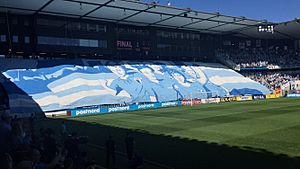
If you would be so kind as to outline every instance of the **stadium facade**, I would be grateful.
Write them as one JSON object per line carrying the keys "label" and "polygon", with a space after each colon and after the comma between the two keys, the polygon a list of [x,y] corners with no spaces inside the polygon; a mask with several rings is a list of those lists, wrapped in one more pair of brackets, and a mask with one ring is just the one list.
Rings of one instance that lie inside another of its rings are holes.
{"label": "stadium facade", "polygon": [[[225,16],[218,13],[206,13],[192,10],[161,6],[155,3],[148,4],[137,1],[120,0],[86,1],[65,0],[61,1],[45,0],[37,2],[33,1],[21,2],[13,1],[3,1],[0,5],[0,37],[0,55],[30,57],[59,58],[83,58],[106,59],[133,60],[143,59],[154,60],[215,61],[215,49],[235,49],[245,46],[249,48],[260,48],[267,49],[271,47],[275,47],[292,49],[299,48],[298,20],[278,24],[265,21],[253,20],[242,17]],[[258,25],[275,25],[276,30],[271,36],[268,32],[258,33]]]}

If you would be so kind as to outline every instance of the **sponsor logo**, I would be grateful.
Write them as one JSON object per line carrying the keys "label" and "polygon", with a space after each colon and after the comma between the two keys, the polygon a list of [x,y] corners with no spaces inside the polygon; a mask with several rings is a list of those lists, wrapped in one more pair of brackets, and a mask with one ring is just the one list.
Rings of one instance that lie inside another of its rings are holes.
{"label": "sponsor logo", "polygon": [[236,101],[236,98],[234,97],[224,97],[226,98],[221,98],[220,101],[223,102],[227,102]]}
{"label": "sponsor logo", "polygon": [[269,94],[267,95],[266,96],[267,99],[279,98],[281,96],[278,94]]}
{"label": "sponsor logo", "polygon": [[245,101],[252,100],[252,96],[239,96],[238,98],[237,96],[237,101]]}
{"label": "sponsor logo", "polygon": [[201,99],[201,103],[219,103],[220,102],[220,98],[211,98],[207,99]]}
{"label": "sponsor logo", "polygon": [[180,103],[183,105],[191,105],[191,101],[189,100],[184,100]]}
{"label": "sponsor logo", "polygon": [[153,104],[144,104],[142,105],[138,105],[138,109],[144,109],[153,108],[156,106]]}
{"label": "sponsor logo", "polygon": [[84,115],[93,114],[100,113],[100,109],[98,108],[96,109],[91,109],[77,110],[75,112],[76,117],[77,116]]}
{"label": "sponsor logo", "polygon": [[177,106],[177,102],[164,102],[163,104],[162,102],[162,107],[176,106]]}
{"label": "sponsor logo", "polygon": [[254,94],[253,99],[265,99],[264,95],[255,95]]}
{"label": "sponsor logo", "polygon": [[287,94],[287,97],[300,97],[300,94]]}
{"label": "sponsor logo", "polygon": [[181,101],[181,105],[185,105],[183,106],[194,104],[201,104],[201,99],[193,99],[192,101],[190,100],[185,100]]}
{"label": "sponsor logo", "polygon": [[124,106],[122,107],[112,107],[108,108],[108,112],[112,112],[123,111],[130,110],[130,107],[128,106]]}

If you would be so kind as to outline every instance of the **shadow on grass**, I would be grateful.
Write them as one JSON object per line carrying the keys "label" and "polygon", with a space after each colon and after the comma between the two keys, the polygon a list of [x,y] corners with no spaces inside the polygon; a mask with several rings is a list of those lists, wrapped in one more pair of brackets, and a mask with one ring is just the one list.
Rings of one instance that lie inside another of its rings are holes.
{"label": "shadow on grass", "polygon": [[[226,168],[235,169],[300,169],[300,157],[293,158],[285,155],[280,155],[261,149],[257,149],[250,147],[240,147],[224,145],[177,137],[162,135],[154,135],[142,130],[132,130],[92,123],[78,121],[74,118],[58,119],[57,118],[44,120],[37,126],[42,127],[52,127],[58,132],[61,120],[65,120],[69,132],[75,131],[80,135],[89,136],[91,144],[104,147],[105,140],[110,133],[113,137],[116,143],[116,149],[120,152],[125,152],[125,147],[124,140],[126,132],[131,132],[135,139],[135,150],[142,153],[145,159],[177,169],[222,169]],[[99,154],[99,158],[104,158],[104,151]],[[105,161],[103,159],[99,161]]]}

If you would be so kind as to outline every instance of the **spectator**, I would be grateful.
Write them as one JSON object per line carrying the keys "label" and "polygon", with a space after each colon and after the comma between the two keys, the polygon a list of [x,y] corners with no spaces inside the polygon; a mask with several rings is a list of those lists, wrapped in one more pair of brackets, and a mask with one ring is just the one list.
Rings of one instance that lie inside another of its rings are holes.
{"label": "spectator", "polygon": [[54,131],[52,129],[48,128],[45,132],[45,136],[43,142],[43,146],[44,150],[43,155],[45,158],[45,162],[48,163],[53,160],[56,156],[56,153],[58,149],[57,150],[57,145],[56,141],[54,137]]}
{"label": "spectator", "polygon": [[12,142],[14,147],[16,147],[20,146],[24,144],[25,133],[23,129],[23,125],[21,120],[15,120],[12,124]]}
{"label": "spectator", "polygon": [[127,131],[125,140],[126,150],[128,160],[132,160],[134,148],[134,139],[130,134],[130,132],[129,134]]}
{"label": "spectator", "polygon": [[137,153],[135,153],[132,161],[131,162],[131,169],[142,169],[143,167],[143,162],[144,160],[142,155]]}
{"label": "spectator", "polygon": [[115,166],[115,161],[116,163],[115,156],[115,144],[114,140],[113,140],[111,135],[110,134],[107,141],[106,139],[106,164],[107,168],[114,168]]}
{"label": "spectator", "polygon": [[11,156],[7,153],[3,153],[5,154],[0,155],[0,164],[2,169],[11,169],[13,168],[12,164],[13,165]]}
{"label": "spectator", "polygon": [[37,149],[33,148],[31,152],[31,159],[33,163],[33,168],[36,169],[45,169],[46,167],[46,165],[40,161],[41,157],[40,151]]}
{"label": "spectator", "polygon": [[11,119],[9,115],[5,113],[1,115],[0,122],[0,154],[3,153],[5,153],[9,151],[11,146],[10,147],[11,142],[10,140],[12,132],[11,123]]}
{"label": "spectator", "polygon": [[63,141],[65,140],[63,139],[65,139],[67,134],[66,125],[64,121],[62,121],[61,124],[61,133]]}
{"label": "spectator", "polygon": [[77,137],[77,133],[73,132],[75,133],[73,133],[70,135],[69,135],[64,144],[66,149],[68,152],[68,156],[74,159],[75,158],[79,157],[80,152],[79,149],[79,143]]}
{"label": "spectator", "polygon": [[23,160],[25,161],[21,161],[17,166],[16,169],[32,169],[33,167],[33,162],[29,160]]}

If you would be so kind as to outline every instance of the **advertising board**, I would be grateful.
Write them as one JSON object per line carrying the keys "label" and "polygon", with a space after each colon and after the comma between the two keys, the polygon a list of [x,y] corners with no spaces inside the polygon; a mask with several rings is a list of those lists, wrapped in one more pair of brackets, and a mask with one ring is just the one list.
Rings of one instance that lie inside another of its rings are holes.
{"label": "advertising board", "polygon": [[89,108],[80,108],[69,110],[68,113],[69,116],[79,116],[90,115],[107,113],[118,112],[132,111],[136,110],[151,109],[155,108],[168,107],[181,106],[181,101],[169,101],[171,102],[153,103],[138,104],[134,104],[115,106],[107,106],[99,107],[101,106]]}

